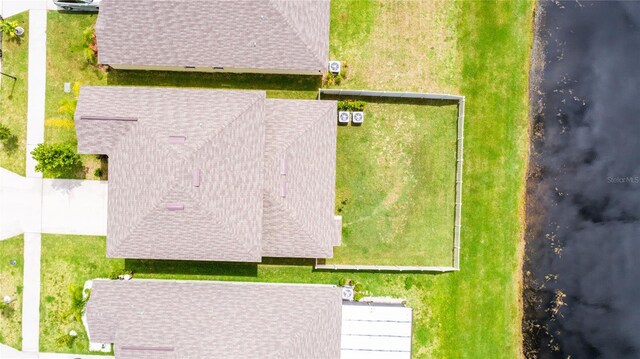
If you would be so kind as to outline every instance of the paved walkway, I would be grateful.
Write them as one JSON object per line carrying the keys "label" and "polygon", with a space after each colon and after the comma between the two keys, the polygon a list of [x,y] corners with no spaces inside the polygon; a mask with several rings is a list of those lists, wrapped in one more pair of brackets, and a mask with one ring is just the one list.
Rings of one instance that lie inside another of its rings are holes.
{"label": "paved walkway", "polygon": [[39,329],[40,285],[41,233],[24,233],[24,266],[23,289],[22,318],[22,350],[25,352],[39,352]]}
{"label": "paved walkway", "polygon": [[36,162],[32,157],[30,153],[37,145],[44,142],[45,99],[46,77],[46,42],[47,16],[46,1],[41,1],[39,7],[30,9],[29,21],[28,82],[27,135],[26,168],[26,176],[41,178],[42,174],[34,170]]}

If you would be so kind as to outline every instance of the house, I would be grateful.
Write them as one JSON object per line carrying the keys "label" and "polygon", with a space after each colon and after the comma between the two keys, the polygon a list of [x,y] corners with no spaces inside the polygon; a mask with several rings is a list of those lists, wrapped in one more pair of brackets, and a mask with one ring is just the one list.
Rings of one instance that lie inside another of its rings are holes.
{"label": "house", "polygon": [[263,73],[321,75],[327,68],[328,58],[330,7],[330,0],[254,0],[250,1],[204,0],[197,1],[183,0],[102,0],[95,30],[98,48],[98,62],[116,69],[159,70],[207,72]]}
{"label": "house", "polygon": [[91,342],[114,343],[115,358],[191,358],[326,358],[340,358],[342,301],[340,288],[327,285],[311,285],[193,281],[145,280],[119,281],[95,280],[86,309],[88,333]]}
{"label": "house", "polygon": [[109,173],[107,235],[107,257],[127,258],[260,262],[263,257],[332,258],[333,248],[341,243],[341,217],[335,216],[336,114],[338,104],[334,101],[287,100],[266,99],[265,91],[242,91],[108,86],[110,87],[81,87],[75,117],[79,153],[106,154],[109,158]]}

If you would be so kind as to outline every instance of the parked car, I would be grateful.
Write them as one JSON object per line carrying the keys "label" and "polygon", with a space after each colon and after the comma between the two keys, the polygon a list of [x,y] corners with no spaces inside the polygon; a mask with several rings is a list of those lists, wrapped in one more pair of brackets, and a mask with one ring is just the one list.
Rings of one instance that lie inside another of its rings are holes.
{"label": "parked car", "polygon": [[71,11],[98,11],[101,0],[54,0],[54,4],[64,10]]}

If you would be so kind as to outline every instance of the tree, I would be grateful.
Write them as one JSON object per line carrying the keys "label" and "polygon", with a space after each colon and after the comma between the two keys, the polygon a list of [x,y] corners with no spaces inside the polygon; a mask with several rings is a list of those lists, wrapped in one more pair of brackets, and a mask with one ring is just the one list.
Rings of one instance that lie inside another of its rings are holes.
{"label": "tree", "polygon": [[38,162],[35,168],[36,171],[41,172],[48,172],[57,175],[69,170],[77,169],[81,164],[80,156],[76,152],[70,145],[57,143],[55,144],[39,144],[31,153],[34,159]]}

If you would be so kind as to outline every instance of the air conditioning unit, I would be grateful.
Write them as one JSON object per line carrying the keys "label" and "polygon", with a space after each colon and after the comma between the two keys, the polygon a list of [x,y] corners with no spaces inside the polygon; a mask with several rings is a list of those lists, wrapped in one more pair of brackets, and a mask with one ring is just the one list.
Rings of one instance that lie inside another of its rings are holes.
{"label": "air conditioning unit", "polygon": [[328,67],[329,71],[335,75],[340,74],[341,70],[341,62],[339,61],[330,61],[328,65]]}
{"label": "air conditioning unit", "polygon": [[353,124],[362,124],[364,120],[364,112],[360,111],[356,111],[352,113],[352,120]]}
{"label": "air conditioning unit", "polygon": [[338,123],[341,124],[345,125],[349,123],[351,119],[351,113],[348,111],[339,111],[338,116]]}
{"label": "air conditioning unit", "polygon": [[354,299],[354,291],[353,287],[349,286],[345,286],[343,287],[342,288],[342,299],[344,300],[353,301]]}

